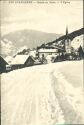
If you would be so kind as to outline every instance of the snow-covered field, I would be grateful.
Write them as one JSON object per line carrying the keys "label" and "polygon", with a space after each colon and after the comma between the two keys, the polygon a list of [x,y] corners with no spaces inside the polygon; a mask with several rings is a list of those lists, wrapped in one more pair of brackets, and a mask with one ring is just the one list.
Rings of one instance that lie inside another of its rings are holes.
{"label": "snow-covered field", "polygon": [[84,100],[83,95],[84,97],[83,80],[83,61],[64,61],[66,62],[61,62],[50,64],[35,66],[22,69],[13,71],[6,74],[6,73],[2,74],[1,79],[1,105],[2,103],[1,109],[2,113],[1,118],[2,125],[46,125],[67,124],[80,124],[84,123]]}

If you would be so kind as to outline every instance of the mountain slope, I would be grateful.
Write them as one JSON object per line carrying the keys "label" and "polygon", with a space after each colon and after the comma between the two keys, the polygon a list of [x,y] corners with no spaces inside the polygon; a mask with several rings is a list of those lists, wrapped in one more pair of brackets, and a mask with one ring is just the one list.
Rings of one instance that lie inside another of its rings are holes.
{"label": "mountain slope", "polygon": [[39,31],[31,30],[21,30],[23,31],[19,31],[13,32],[3,36],[2,39],[6,38],[7,39],[13,42],[13,44],[17,47],[24,46],[22,45],[26,45],[29,47],[27,48],[31,48],[38,47],[36,46],[43,44],[41,43],[46,43],[51,41],[57,39],[60,35],[52,33],[47,33]]}
{"label": "mountain slope", "polygon": [[[3,49],[3,45],[1,45],[2,49],[2,54],[3,56],[10,55],[8,56],[12,55],[18,51],[18,49],[23,48],[21,47],[26,46],[28,48],[35,48],[40,45],[44,43],[47,43],[52,41],[56,39],[61,36],[61,35],[53,33],[47,33],[39,31],[33,30],[22,30],[20,31],[12,32],[3,36],[1,39],[1,40],[4,45],[5,46],[7,46],[9,43],[10,41],[11,43],[12,48],[11,46],[10,49],[7,54],[7,48],[6,50],[6,54],[5,51],[5,47]],[[10,50],[10,54],[9,52]]]}
{"label": "mountain slope", "polygon": [[[76,37],[80,36],[84,34],[84,28],[82,28],[80,29],[68,34],[68,38],[70,38],[72,40]],[[48,43],[48,45],[51,45],[53,43],[58,42],[62,40],[66,39],[66,35],[64,35],[62,36],[57,39],[53,41]]]}
{"label": "mountain slope", "polygon": [[[12,32],[8,34],[3,36],[1,39],[1,40],[3,44],[1,45],[2,49],[2,54],[3,56],[7,56],[7,55],[9,56],[15,54],[18,50],[24,46],[27,48],[37,48],[35,47],[40,46],[45,43],[46,44],[51,45],[53,43],[58,42],[60,45],[59,41],[64,41],[62,40],[66,39],[66,35],[62,35],[53,33],[47,33],[39,31],[33,30],[22,30],[20,31]],[[75,40],[75,45],[75,46],[79,46],[77,45],[76,44],[80,44],[80,41],[83,41],[83,37],[82,37],[84,33],[84,28],[82,28],[80,29],[68,34],[68,37],[73,41],[74,38],[81,37],[77,39],[80,39],[79,42],[76,42],[77,41],[79,40]],[[9,49],[6,48],[8,48],[9,46]],[[8,53],[7,51],[8,49]],[[12,44],[9,44],[10,43]],[[7,46],[8,44],[8,47]]]}

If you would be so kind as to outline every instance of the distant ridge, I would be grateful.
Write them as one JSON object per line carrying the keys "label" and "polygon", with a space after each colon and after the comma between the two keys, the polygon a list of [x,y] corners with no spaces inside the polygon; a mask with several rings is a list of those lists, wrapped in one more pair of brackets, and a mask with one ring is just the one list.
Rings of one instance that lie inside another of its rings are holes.
{"label": "distant ridge", "polygon": [[[3,57],[10,56],[14,55],[17,51],[23,47],[30,48],[35,48],[43,46],[41,45],[43,44],[50,45],[54,43],[58,43],[60,44],[59,40],[60,42],[61,40],[63,44],[63,40],[66,39],[66,35],[51,33],[47,33],[39,31],[33,30],[23,30],[14,32],[4,35],[1,39],[2,46],[2,50],[1,54]],[[78,36],[80,36],[84,34],[84,28],[81,28],[81,29],[74,31],[68,34],[68,37],[72,40]]]}
{"label": "distant ridge", "polygon": [[35,49],[38,45],[42,45],[41,44],[50,42],[60,37],[61,35],[62,37],[62,35],[54,33],[48,33],[40,31],[32,30],[25,30],[27,29],[23,30],[12,32],[3,36],[2,39],[2,40],[7,39],[7,40],[12,42],[15,47],[17,48],[21,47],[25,45],[29,48],[34,48],[35,46]]}
{"label": "distant ridge", "polygon": [[15,54],[19,50],[25,46],[27,48],[32,48],[30,49],[35,48],[36,48],[36,47],[41,45],[41,44],[50,42],[60,37],[61,35],[62,37],[62,34],[50,33],[48,33],[40,31],[35,30],[31,30],[23,29],[25,30],[14,31],[16,32],[11,32],[7,34],[2,37],[1,36],[2,46],[2,54],[4,57],[7,56],[11,56]]}
{"label": "distant ridge", "polygon": [[[76,37],[84,34],[84,28],[81,28],[81,29],[74,31],[73,32],[68,34],[68,37],[72,40]],[[64,35],[55,40],[51,42],[47,43],[47,45],[51,45],[53,43],[58,42],[62,40],[66,39],[66,35]]]}

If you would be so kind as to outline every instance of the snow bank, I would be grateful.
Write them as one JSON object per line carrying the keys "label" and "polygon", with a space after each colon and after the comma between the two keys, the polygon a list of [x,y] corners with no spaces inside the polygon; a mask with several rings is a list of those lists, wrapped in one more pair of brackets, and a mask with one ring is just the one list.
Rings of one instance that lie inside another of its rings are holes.
{"label": "snow bank", "polygon": [[[80,124],[84,123],[84,116],[83,109],[84,105],[83,94],[83,88],[82,84],[81,84],[75,88],[73,80],[71,84],[66,77],[66,74],[64,74],[64,68],[66,73],[67,71],[69,76],[72,73],[72,78],[73,77],[77,77],[78,76],[73,74],[73,73],[78,74],[80,73],[81,70],[76,70],[70,73],[66,68],[66,67],[71,65],[73,70],[75,63],[76,65],[75,69],[76,68],[82,69],[82,61],[72,62],[68,62],[64,61],[66,62],[62,62],[50,64],[35,66],[22,69],[13,71],[6,74],[7,73],[2,74],[1,80],[2,82],[1,89],[2,101],[1,99],[2,109],[2,114],[1,121],[3,125],[46,125],[67,124],[75,124],[80,123]],[[82,72],[81,75],[79,75],[79,79],[83,78],[82,77],[81,78]]]}

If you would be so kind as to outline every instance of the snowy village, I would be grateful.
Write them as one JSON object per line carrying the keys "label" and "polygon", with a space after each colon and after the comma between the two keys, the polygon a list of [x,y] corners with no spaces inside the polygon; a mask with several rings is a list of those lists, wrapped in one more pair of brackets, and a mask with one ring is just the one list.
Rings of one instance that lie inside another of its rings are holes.
{"label": "snowy village", "polygon": [[[21,52],[16,52],[18,53],[11,58],[13,59],[8,61],[10,62],[8,62],[0,56],[0,70],[1,74],[3,72],[8,72],[13,70],[22,68],[32,66],[45,64],[50,63],[54,63],[62,61],[71,60],[80,60],[84,58],[84,52],[83,45],[82,47],[83,43],[83,37],[81,41],[80,41],[79,40],[78,35],[83,35],[84,33],[84,28],[81,29],[77,31],[72,33],[72,34],[76,34],[75,38],[72,38],[75,36],[68,34],[68,26],[66,29],[65,36],[62,36],[55,40],[45,44],[40,45],[33,49],[29,48],[29,49],[22,48],[24,49],[19,51]],[[79,44],[78,47],[78,48],[75,49],[72,45],[72,44],[74,40],[76,45],[76,41],[80,43],[78,43],[77,44]],[[81,46],[81,42],[82,42],[82,44]]]}
{"label": "snowy village", "polygon": [[[83,109],[84,105],[83,76],[83,66],[84,52],[83,47],[80,43],[84,42],[80,39],[80,35],[82,35],[83,37],[84,32],[83,28],[74,32],[70,34],[68,34],[68,29],[66,28],[65,36],[62,36],[55,40],[46,44],[43,44],[33,49],[20,49],[17,54],[12,57],[12,59],[9,58],[4,59],[0,56],[1,84],[1,90],[2,100],[1,102],[2,106],[1,111],[1,115],[2,125],[46,125],[61,124],[63,125],[69,123],[69,124],[73,124],[78,123],[76,124],[84,123],[84,113]],[[75,34],[76,38],[73,34]],[[74,47],[75,45],[76,49]]]}
{"label": "snowy village", "polygon": [[82,0],[17,0],[0,0],[0,17],[1,15],[0,22],[1,26],[0,47],[0,91],[1,92],[0,97],[1,102],[0,105],[0,117],[1,125],[80,125],[84,125],[84,69],[83,71],[84,65],[84,42],[83,9],[84,11],[83,5],[84,5]]}

